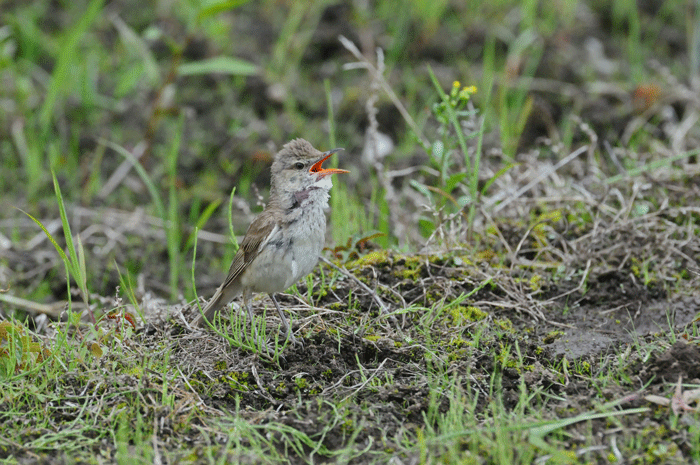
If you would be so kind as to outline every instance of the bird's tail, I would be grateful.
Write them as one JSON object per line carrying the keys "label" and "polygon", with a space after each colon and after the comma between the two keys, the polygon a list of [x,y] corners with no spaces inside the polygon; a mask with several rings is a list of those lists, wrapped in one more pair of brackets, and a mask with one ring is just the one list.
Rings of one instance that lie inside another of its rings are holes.
{"label": "bird's tail", "polygon": [[228,287],[223,285],[218,288],[214,295],[207,304],[203,307],[202,311],[193,322],[194,326],[206,327],[207,321],[212,322],[214,318],[216,311],[228,303],[239,294],[240,290],[238,286],[229,283]]}

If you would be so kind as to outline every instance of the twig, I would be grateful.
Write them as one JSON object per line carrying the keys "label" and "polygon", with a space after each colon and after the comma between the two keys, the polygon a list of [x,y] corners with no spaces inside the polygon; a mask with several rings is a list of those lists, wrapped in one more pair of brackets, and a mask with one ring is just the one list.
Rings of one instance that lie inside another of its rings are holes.
{"label": "twig", "polygon": [[370,376],[362,383],[352,392],[343,398],[340,403],[341,404],[348,400],[351,397],[357,393],[369,383],[381,370],[389,358],[385,358],[381,363],[374,371],[371,376]]}
{"label": "twig", "polygon": [[266,389],[265,389],[259,376],[256,368],[255,363],[252,363],[250,367],[252,374],[260,391],[260,394],[268,400],[272,404],[276,406],[280,405],[280,402],[270,396]]}
{"label": "twig", "polygon": [[[98,197],[103,199],[110,195],[114,190],[123,180],[132,168],[134,164],[129,160],[124,160],[116,170],[112,174],[98,194]],[[148,146],[143,140],[132,150],[132,154],[137,161],[146,153]],[[114,149],[113,143],[105,140],[100,140],[100,143]]]}
{"label": "twig", "polygon": [[[0,294],[0,301],[23,308],[30,311],[38,313],[46,314],[55,318],[59,318],[67,304],[65,301],[61,301],[50,304],[44,304],[24,299],[8,294]],[[75,308],[84,304],[77,302],[73,302],[73,307]]]}
{"label": "twig", "polygon": [[[531,189],[544,178],[557,171],[561,167],[567,164],[575,158],[587,150],[588,146],[584,145],[566,157],[550,168],[541,172],[529,183],[514,193],[511,197],[494,207],[493,213],[496,213]],[[501,199],[497,196],[488,201],[486,207]]]}
{"label": "twig", "polygon": [[362,54],[352,41],[341,35],[340,34],[339,40],[343,46],[357,58],[358,62],[344,65],[344,69],[348,69],[363,68],[368,70],[372,76],[380,85],[404,119],[414,132],[421,144],[427,151],[430,146],[429,142],[425,138],[415,122],[389,85],[378,69],[370,62]]}
{"label": "twig", "polygon": [[[320,257],[320,260],[333,268],[337,271],[354,281],[355,283],[372,296],[372,297],[379,306],[381,315],[387,315],[389,312],[388,308],[383,302],[377,294],[364,283],[344,268],[339,267],[324,257]],[[393,315],[389,315],[388,318],[391,322],[393,324],[398,327],[397,321]]]}

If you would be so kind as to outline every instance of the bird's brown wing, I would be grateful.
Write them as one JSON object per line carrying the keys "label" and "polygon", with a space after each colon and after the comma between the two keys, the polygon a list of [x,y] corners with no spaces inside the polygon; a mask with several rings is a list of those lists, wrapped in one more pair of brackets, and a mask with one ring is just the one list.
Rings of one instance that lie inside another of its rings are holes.
{"label": "bird's brown wing", "polygon": [[222,287],[226,287],[238,278],[239,276],[258,255],[263,245],[272,233],[276,226],[276,222],[272,214],[265,210],[253,221],[249,227],[237,253],[234,258],[227,277]]}
{"label": "bird's brown wing", "polygon": [[233,260],[226,279],[203,309],[203,313],[195,319],[194,324],[198,326],[204,326],[206,321],[212,321],[216,311],[236,296],[241,289],[237,280],[241,274],[259,254],[271,236],[275,234],[276,222],[273,215],[268,211],[264,211],[251,223],[238,251]]}

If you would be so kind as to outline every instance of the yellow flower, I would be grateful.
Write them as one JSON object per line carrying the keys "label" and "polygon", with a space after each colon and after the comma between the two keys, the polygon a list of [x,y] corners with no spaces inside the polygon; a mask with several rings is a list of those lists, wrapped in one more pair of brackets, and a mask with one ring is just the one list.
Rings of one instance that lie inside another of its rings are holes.
{"label": "yellow flower", "polygon": [[456,88],[457,88],[461,87],[461,83],[458,81],[454,81],[453,83],[453,87]]}

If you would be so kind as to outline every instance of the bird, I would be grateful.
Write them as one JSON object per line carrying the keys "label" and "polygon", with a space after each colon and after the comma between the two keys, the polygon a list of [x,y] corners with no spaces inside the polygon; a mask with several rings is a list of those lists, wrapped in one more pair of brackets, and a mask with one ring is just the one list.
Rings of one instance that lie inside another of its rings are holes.
{"label": "bird", "polygon": [[337,148],[322,153],[306,140],[299,138],[286,143],[276,155],[271,167],[271,184],[268,202],[265,208],[251,223],[231,264],[228,275],[194,321],[193,325],[204,327],[213,320],[217,311],[241,294],[251,323],[253,319],[250,302],[252,293],[267,293],[271,298],[282,322],[286,339],[298,344],[275,295],[285,290],[310,273],[316,266],[325,243],[326,221],[325,211],[328,207],[329,193],[332,186],[331,175],[345,173],[350,171],[334,168],[323,168],[322,164],[335,153],[345,149]]}

